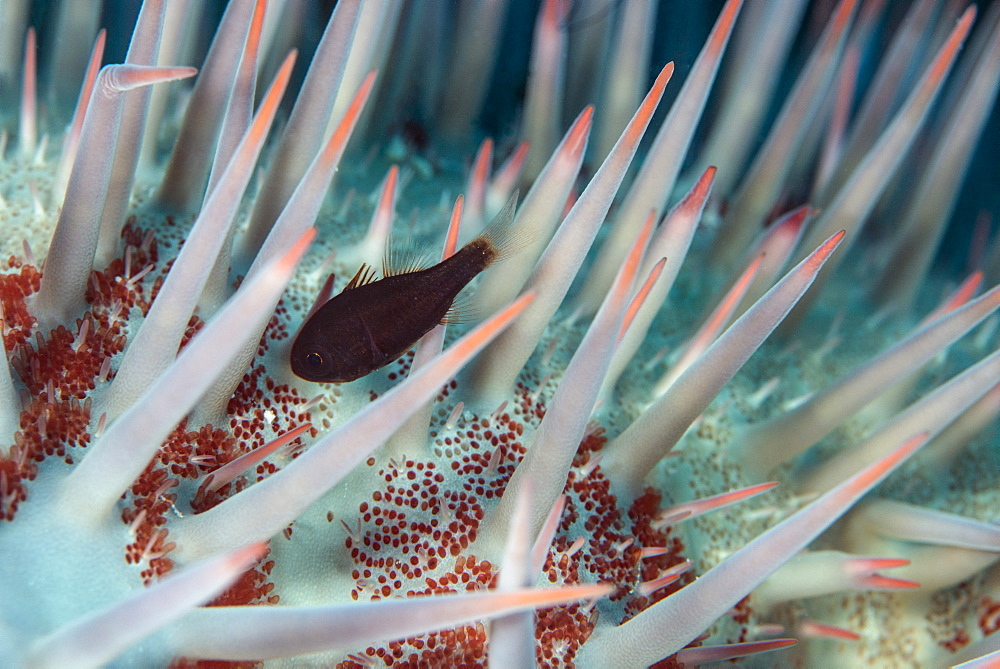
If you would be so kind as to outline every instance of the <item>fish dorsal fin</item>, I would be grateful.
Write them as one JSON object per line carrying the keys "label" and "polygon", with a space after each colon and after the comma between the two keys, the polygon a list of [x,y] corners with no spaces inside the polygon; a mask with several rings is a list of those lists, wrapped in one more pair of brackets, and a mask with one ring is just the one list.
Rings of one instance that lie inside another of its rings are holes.
{"label": "fish dorsal fin", "polygon": [[375,279],[376,273],[375,269],[363,262],[358,271],[355,275],[345,287],[342,292],[346,292],[355,289],[373,282]]}
{"label": "fish dorsal fin", "polygon": [[410,243],[394,237],[389,240],[383,259],[383,277],[396,276],[423,270],[431,266],[431,262],[426,254],[418,250]]}

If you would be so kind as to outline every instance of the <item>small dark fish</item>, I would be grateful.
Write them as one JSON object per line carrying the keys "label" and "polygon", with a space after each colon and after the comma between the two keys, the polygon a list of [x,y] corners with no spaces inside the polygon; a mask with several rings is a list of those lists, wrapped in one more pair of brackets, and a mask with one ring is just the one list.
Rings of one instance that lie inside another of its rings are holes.
{"label": "small dark fish", "polygon": [[298,376],[309,381],[341,383],[356,380],[386,365],[404,354],[426,333],[439,324],[448,322],[454,300],[470,281],[492,264],[510,254],[510,227],[516,203],[516,193],[481,235],[441,262],[425,269],[397,269],[384,262],[382,279],[374,280],[375,270],[364,264],[341,293],[324,303],[302,326],[292,345],[290,360],[292,371]]}

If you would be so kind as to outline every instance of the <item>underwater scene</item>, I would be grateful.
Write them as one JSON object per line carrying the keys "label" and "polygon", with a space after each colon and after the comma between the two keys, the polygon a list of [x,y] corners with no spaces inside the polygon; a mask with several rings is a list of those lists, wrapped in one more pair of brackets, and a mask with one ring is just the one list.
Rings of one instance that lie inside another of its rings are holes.
{"label": "underwater scene", "polygon": [[939,0],[11,0],[0,4],[0,312],[6,364],[0,366],[0,667],[690,667],[717,662],[749,667],[1000,667],[1000,328],[1000,1]]}

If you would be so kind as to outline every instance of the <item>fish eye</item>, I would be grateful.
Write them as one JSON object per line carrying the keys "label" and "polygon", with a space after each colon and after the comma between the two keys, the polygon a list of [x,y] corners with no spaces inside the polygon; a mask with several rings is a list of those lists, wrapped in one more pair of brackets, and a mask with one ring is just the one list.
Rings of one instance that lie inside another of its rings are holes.
{"label": "fish eye", "polygon": [[317,351],[313,350],[306,353],[302,360],[304,367],[313,372],[318,372],[322,371],[325,365],[325,360],[322,354]]}

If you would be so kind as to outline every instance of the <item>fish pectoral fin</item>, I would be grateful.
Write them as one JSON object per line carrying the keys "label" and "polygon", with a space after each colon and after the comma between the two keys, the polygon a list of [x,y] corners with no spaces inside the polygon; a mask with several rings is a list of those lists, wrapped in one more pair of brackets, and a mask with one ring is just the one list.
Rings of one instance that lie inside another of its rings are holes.
{"label": "fish pectoral fin", "polygon": [[361,325],[366,335],[371,353],[373,364],[379,364],[383,362],[387,355],[378,345],[365,319],[361,316],[357,316],[357,319]]}
{"label": "fish pectoral fin", "polygon": [[374,268],[363,262],[358,271],[355,275],[345,287],[342,292],[345,292],[371,283],[375,280],[376,272]]}

